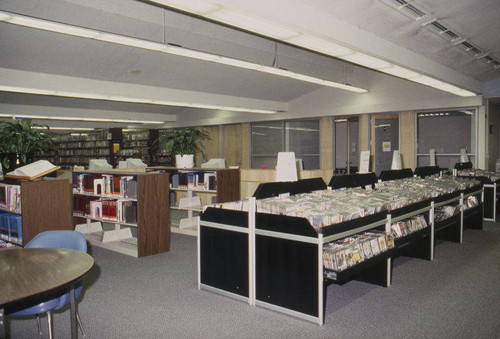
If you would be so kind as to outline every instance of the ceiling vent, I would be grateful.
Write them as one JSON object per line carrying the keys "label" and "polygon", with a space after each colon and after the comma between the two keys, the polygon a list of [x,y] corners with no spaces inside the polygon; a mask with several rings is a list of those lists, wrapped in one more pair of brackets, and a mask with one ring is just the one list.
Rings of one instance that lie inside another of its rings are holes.
{"label": "ceiling vent", "polygon": [[447,41],[473,57],[489,65],[494,69],[500,69],[500,62],[489,54],[489,53],[482,50],[463,37],[463,35],[453,31],[442,22],[437,19],[433,14],[416,5],[415,1],[397,0],[378,0],[381,2],[389,6],[395,10],[415,21],[420,22],[421,26],[428,29]]}

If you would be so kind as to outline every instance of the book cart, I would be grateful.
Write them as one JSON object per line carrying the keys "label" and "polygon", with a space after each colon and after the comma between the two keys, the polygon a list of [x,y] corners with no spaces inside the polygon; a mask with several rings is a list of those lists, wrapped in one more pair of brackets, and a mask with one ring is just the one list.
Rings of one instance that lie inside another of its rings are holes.
{"label": "book cart", "polygon": [[[392,259],[400,255],[424,258],[433,261],[436,232],[452,228],[452,235],[459,231],[458,241],[462,240],[463,224],[482,223],[481,204],[464,212],[463,200],[472,195],[480,196],[483,188],[476,186],[463,191],[448,194],[390,211],[386,211],[324,227],[318,233],[305,218],[255,212],[255,197],[249,199],[248,212],[243,211],[209,207],[200,216],[198,243],[198,287],[240,299],[254,306],[259,306],[278,311],[322,325],[324,322],[327,286],[331,284],[343,284],[351,280],[358,280],[386,287],[391,286],[392,270]],[[422,214],[426,215],[429,227],[423,229],[395,241],[395,246],[354,266],[341,271],[331,271],[323,267],[323,245],[361,232],[378,229],[389,232],[392,223]],[[451,203],[460,204],[460,212],[457,218],[449,223],[434,224],[434,208]]]}
{"label": "book cart", "polygon": [[[83,224],[76,225],[75,229],[86,234],[87,239],[94,245],[107,248],[130,256],[141,257],[170,251],[169,196],[169,175],[165,173],[152,173],[114,170],[85,170],[73,173],[73,191],[74,209],[73,216],[76,222],[83,220]],[[110,201],[118,206],[118,204],[127,205],[127,207],[106,212],[103,201]],[[113,192],[106,193],[103,180],[105,176],[112,178]],[[102,223],[109,223],[115,225],[113,230],[102,230]],[[89,206],[92,200],[103,203],[92,210]],[[83,208],[79,206],[78,199],[84,199]],[[136,228],[136,237],[132,233],[131,228]],[[81,175],[85,179],[78,179]],[[122,219],[119,214],[126,217]]]}
{"label": "book cart", "polygon": [[0,239],[4,240],[13,244],[23,247],[38,234],[45,231],[54,230],[71,230],[71,216],[69,184],[68,180],[49,178],[32,181],[9,179],[1,181],[0,188],[0,212],[1,224]]}

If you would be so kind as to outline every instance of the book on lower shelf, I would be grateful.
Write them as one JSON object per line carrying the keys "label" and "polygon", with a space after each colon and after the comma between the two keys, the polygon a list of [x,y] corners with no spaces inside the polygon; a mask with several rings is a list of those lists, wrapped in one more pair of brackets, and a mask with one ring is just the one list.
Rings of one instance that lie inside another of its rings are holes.
{"label": "book on lower shelf", "polygon": [[7,241],[14,243],[21,244],[23,243],[23,238],[22,219],[21,215],[14,214],[6,212],[0,212],[0,238]]}
{"label": "book on lower shelf", "polygon": [[172,175],[172,188],[177,189],[202,190],[216,190],[216,172],[194,171],[182,171]]}
{"label": "book on lower shelf", "polygon": [[21,213],[21,188],[19,185],[15,185],[0,183],[0,208],[16,213]]}
{"label": "book on lower shelf", "polygon": [[392,234],[381,231],[371,231],[355,235],[333,242],[324,245],[323,250],[323,264],[326,269],[339,272],[356,265],[388,250],[394,247],[394,238]]}
{"label": "book on lower shelf", "polygon": [[400,221],[391,225],[392,234],[393,234],[395,238],[400,238],[418,231],[427,227],[429,227],[423,215],[419,215],[412,218]]}

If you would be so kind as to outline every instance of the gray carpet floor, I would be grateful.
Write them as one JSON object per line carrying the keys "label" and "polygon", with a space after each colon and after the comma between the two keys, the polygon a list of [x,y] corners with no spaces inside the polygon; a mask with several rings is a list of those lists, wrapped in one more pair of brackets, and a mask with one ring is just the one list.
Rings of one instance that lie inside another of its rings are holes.
{"label": "gray carpet floor", "polygon": [[[79,310],[86,332],[86,338],[323,338],[500,338],[500,223],[485,223],[485,231],[465,230],[463,243],[440,242],[436,245],[434,261],[405,258],[397,258],[394,263],[392,287],[385,288],[354,281],[341,286],[333,285],[328,288],[325,325],[321,326],[262,308],[251,307],[246,303],[210,292],[197,289],[196,238],[172,234],[171,252],[138,259],[96,247],[89,248],[97,264],[85,281],[85,291],[79,303]],[[37,327],[35,319],[9,318],[7,328],[12,338],[37,338]],[[54,315],[55,338],[70,338],[69,310],[65,308]]]}

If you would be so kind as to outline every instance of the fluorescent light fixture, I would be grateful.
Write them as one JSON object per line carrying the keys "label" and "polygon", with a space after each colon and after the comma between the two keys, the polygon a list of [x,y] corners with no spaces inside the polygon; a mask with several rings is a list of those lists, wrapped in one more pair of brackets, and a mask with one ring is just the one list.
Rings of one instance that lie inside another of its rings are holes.
{"label": "fluorescent light fixture", "polygon": [[[56,91],[27,88],[4,86],[0,85],[0,91],[14,92],[19,93],[48,95],[87,99],[91,99],[112,101],[140,103],[170,106],[187,107],[207,109],[222,110],[240,112],[256,113],[271,114],[276,113],[276,110],[258,109],[242,107],[234,107],[219,105],[212,105],[200,103],[181,102],[158,100],[120,96],[109,96],[92,93],[80,93],[61,91]],[[91,118],[93,119],[88,121],[99,121],[132,122],[132,120],[119,121],[115,119],[111,120],[109,119],[95,120],[99,118]],[[138,121],[134,123],[155,124],[161,124],[165,121]],[[61,120],[86,120],[86,118],[69,118]]]}
{"label": "fluorescent light fixture", "polygon": [[356,52],[353,54],[339,57],[341,58],[341,59],[349,61],[369,68],[378,70],[383,68],[387,68],[391,67],[391,64],[387,62],[382,60],[362,53]]}
{"label": "fluorescent light fixture", "polygon": [[[161,43],[134,38],[111,33],[107,33],[98,31],[40,19],[28,17],[16,14],[0,11],[0,20],[6,22],[44,30],[86,38],[138,48],[162,52],[168,54],[180,56],[232,66],[296,79],[325,86],[343,89],[359,93],[365,93],[367,90],[352,86],[321,79],[259,64],[190,49],[172,45],[166,45]],[[276,36],[287,36],[287,39],[299,35],[295,32],[292,34],[276,34]],[[100,97],[94,99],[109,100],[113,99]],[[163,1],[162,4],[167,4],[168,1]],[[262,28],[267,30],[268,25]],[[248,112],[250,110],[239,110]],[[252,25],[257,23],[252,21]],[[70,95],[61,95],[64,96],[72,96]]]}
{"label": "fluorescent light fixture", "polygon": [[150,0],[152,2],[164,5],[178,9],[187,12],[197,14],[202,16],[207,14],[221,9],[222,7],[219,5],[210,3],[206,1],[194,0],[188,0],[190,1],[182,0]]}
{"label": "fluorescent light fixture", "polygon": [[4,12],[0,12],[0,21],[10,21],[12,18],[13,17],[9,14]]}
{"label": "fluorescent light fixture", "polygon": [[227,8],[221,8],[220,10],[214,11],[203,16],[214,20],[219,21],[257,33],[266,36],[281,40],[286,40],[299,35],[300,33],[286,27],[283,27],[277,24],[266,21],[256,17],[254,17],[231,10]]}
{"label": "fluorescent light fixture", "polygon": [[[217,61],[216,59],[215,62],[235,67],[253,70],[261,70],[264,66],[257,64],[241,60],[224,57],[220,57]],[[278,73],[274,73],[272,74],[276,74]]]}
{"label": "fluorescent light fixture", "polygon": [[165,53],[196,59],[206,61],[216,61],[221,58],[220,56],[208,53],[198,51],[180,47],[176,46],[169,45],[167,49],[164,50]]}
{"label": "fluorescent light fixture", "polygon": [[427,76],[422,75],[418,75],[420,76],[411,79],[411,81],[419,83],[424,85],[431,86],[442,84],[444,82],[442,82],[438,80]]}
{"label": "fluorescent light fixture", "polygon": [[[168,0],[150,0],[150,2],[154,2],[195,14],[230,25],[295,45],[301,47],[345,60],[369,68],[377,70],[438,89],[435,85],[446,84],[438,80],[392,64],[385,61],[350,49],[325,39],[287,28],[260,18],[251,17],[245,14],[237,13],[227,8],[209,1],[202,1],[198,0],[192,1]],[[462,89],[451,91],[443,90],[461,96],[475,96],[476,94],[470,91]],[[417,12],[414,20],[419,20],[426,16]]]}
{"label": "fluorescent light fixture", "polygon": [[104,122],[112,122],[123,123],[144,124],[162,124],[166,122],[162,121],[149,121],[143,120],[125,119],[103,118],[74,117],[54,116],[35,115],[15,114],[0,114],[0,117],[9,118],[24,118],[28,119],[51,120],[74,121],[81,121]]}
{"label": "fluorescent light fixture", "polygon": [[[95,128],[74,127],[49,127],[49,130],[70,130],[87,131],[91,131],[95,129]],[[42,129],[44,130],[48,128],[44,126],[33,126],[30,128],[35,129]]]}
{"label": "fluorescent light fixture", "polygon": [[394,65],[390,66],[392,67],[379,69],[382,72],[410,80],[419,76],[420,76],[420,74],[416,72],[411,71],[405,68]]}
{"label": "fluorescent light fixture", "polygon": [[471,92],[457,87],[446,83],[441,83],[443,84],[434,85],[431,87],[457,95],[464,97],[475,96],[475,94]]}
{"label": "fluorescent light fixture", "polygon": [[286,42],[315,51],[332,56],[338,57],[345,56],[350,54],[354,54],[354,51],[350,49],[328,41],[324,39],[314,37],[308,34],[303,34],[286,40]]}
{"label": "fluorescent light fixture", "polygon": [[87,136],[90,134],[86,133],[70,133],[71,136]]}
{"label": "fluorescent light fixture", "polygon": [[107,33],[98,33],[95,38],[97,40],[119,44],[132,47],[156,51],[164,51],[169,47],[164,44],[145,40]]}

